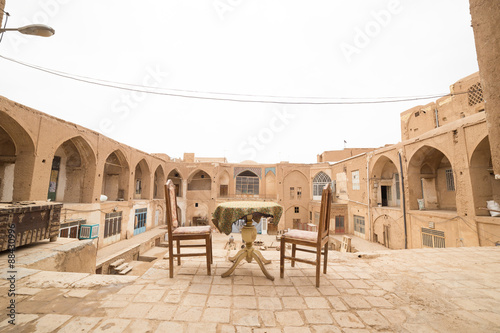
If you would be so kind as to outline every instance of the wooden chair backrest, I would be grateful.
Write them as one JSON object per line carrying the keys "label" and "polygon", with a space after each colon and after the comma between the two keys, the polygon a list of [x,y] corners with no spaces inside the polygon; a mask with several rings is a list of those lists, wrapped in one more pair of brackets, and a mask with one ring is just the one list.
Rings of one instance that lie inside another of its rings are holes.
{"label": "wooden chair backrest", "polygon": [[168,236],[169,244],[172,244],[172,231],[178,227],[177,208],[176,194],[175,190],[175,186],[171,180],[168,180],[165,186],[166,213],[166,218],[168,230]]}
{"label": "wooden chair backrest", "polygon": [[332,197],[331,184],[326,184],[322,192],[322,196],[320,212],[320,218],[318,230],[318,242],[321,242],[325,237],[329,237],[331,205]]}

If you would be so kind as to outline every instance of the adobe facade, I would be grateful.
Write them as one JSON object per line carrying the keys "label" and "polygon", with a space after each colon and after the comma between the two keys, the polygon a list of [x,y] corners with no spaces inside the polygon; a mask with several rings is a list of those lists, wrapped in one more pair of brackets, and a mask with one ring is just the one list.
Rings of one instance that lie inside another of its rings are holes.
{"label": "adobe facade", "polygon": [[148,154],[112,140],[98,133],[29,108],[4,98],[0,98],[0,195],[2,201],[37,201],[50,200],[63,203],[61,227],[68,226],[68,232],[62,236],[71,236],[71,224],[100,225],[98,245],[102,247],[164,224],[165,214],[163,185],[169,178],[176,184],[178,197],[178,214],[185,225],[210,224],[212,214],[219,203],[234,200],[252,200],[273,201],[285,207],[279,229],[294,228],[313,229],[318,222],[322,185],[333,183],[335,192],[331,216],[331,232],[352,234],[397,249],[407,248],[494,245],[500,241],[499,218],[491,217],[486,209],[486,200],[500,201],[500,181],[494,177],[484,105],[479,75],[474,74],[459,81],[450,87],[452,95],[401,113],[401,143],[380,148],[324,152],[318,164],[295,164],[284,162],[273,164],[260,164],[250,161],[229,164],[225,158],[200,158],[191,153],[185,154],[183,159],[171,159],[166,154]]}

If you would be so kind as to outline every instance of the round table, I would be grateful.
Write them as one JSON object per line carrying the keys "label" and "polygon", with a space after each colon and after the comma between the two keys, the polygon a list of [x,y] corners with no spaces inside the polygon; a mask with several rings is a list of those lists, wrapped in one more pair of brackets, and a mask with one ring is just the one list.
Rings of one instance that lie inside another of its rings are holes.
{"label": "round table", "polygon": [[241,229],[242,238],[245,243],[245,248],[241,250],[233,257],[229,258],[233,263],[229,270],[222,274],[222,277],[227,277],[234,271],[239,263],[245,258],[249,263],[254,259],[259,265],[265,276],[270,280],[274,280],[273,276],[269,274],[264,265],[272,262],[264,258],[260,251],[253,248],[253,243],[257,236],[257,230],[253,225],[252,214],[256,213],[273,216],[272,224],[278,225],[283,209],[281,205],[271,202],[247,201],[236,201],[219,204],[213,215],[213,223],[220,231],[228,235],[231,233],[232,223],[246,216],[246,225]]}

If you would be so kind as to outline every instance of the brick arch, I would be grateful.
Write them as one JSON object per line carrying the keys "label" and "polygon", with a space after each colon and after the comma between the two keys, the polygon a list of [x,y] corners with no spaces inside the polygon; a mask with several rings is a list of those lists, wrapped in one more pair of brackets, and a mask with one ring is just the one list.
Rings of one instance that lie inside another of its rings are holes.
{"label": "brick arch", "polygon": [[10,188],[4,190],[9,193],[8,194],[7,201],[16,201],[31,200],[32,183],[34,174],[35,156],[35,148],[34,141],[30,134],[14,119],[4,112],[0,112],[0,126],[4,135],[5,139],[2,143],[2,155],[5,161],[1,163],[1,171],[9,173],[9,184],[6,183],[5,173],[3,183]]}

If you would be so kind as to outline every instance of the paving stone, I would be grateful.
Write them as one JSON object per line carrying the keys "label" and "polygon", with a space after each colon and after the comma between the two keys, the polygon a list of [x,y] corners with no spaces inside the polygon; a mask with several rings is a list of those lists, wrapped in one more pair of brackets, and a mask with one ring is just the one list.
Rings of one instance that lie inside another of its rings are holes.
{"label": "paving stone", "polygon": [[327,299],[323,297],[304,297],[304,299],[309,309],[323,309],[331,307]]}
{"label": "paving stone", "polygon": [[[233,283],[236,285],[251,285],[253,284],[253,280],[252,276],[234,276]],[[235,289],[238,289],[238,287],[235,287]]]}
{"label": "paving stone", "polygon": [[233,295],[236,296],[253,296],[255,295],[255,291],[253,286],[247,285],[235,285],[233,289]]}
{"label": "paving stone", "polygon": [[164,333],[169,332],[182,333],[186,332],[184,323],[175,322],[167,321],[162,321],[158,326],[155,332],[156,333]]}
{"label": "paving stone", "polygon": [[344,280],[332,280],[331,282],[333,286],[337,287],[335,288],[347,289],[351,289],[353,288],[351,284],[348,281]]}
{"label": "paving stone", "polygon": [[164,297],[164,302],[169,303],[178,303],[181,301],[182,297],[183,291],[179,290],[174,290],[167,292],[167,294],[165,298]]}
{"label": "paving stone", "polygon": [[391,324],[395,325],[399,325],[403,323],[406,319],[406,316],[404,312],[398,309],[380,309],[379,311]]}
{"label": "paving stone", "polygon": [[365,300],[369,302],[372,306],[382,308],[392,308],[393,306],[391,303],[384,298],[382,297],[368,296],[364,296]]}
{"label": "paving stone", "polygon": [[258,297],[258,309],[265,310],[282,310],[282,305],[279,297]]}
{"label": "paving stone", "polygon": [[123,287],[117,294],[135,295],[141,291],[144,287],[144,285],[133,284],[135,285],[131,285]]}
{"label": "paving stone", "polygon": [[73,317],[63,328],[58,331],[58,333],[82,333],[89,332],[104,318],[100,317]]}
{"label": "paving stone", "polygon": [[304,277],[290,277],[291,282],[296,286],[310,286],[311,284],[311,282],[308,277],[302,276]]}
{"label": "paving stone", "polygon": [[217,329],[217,324],[213,323],[188,323],[187,333],[197,333],[201,332],[212,333],[216,333]]}
{"label": "paving stone", "polygon": [[285,332],[283,333],[309,333],[312,331],[307,327],[284,327],[283,331]]}
{"label": "paving stone", "polygon": [[236,331],[236,330],[235,326],[231,325],[224,325],[220,326],[220,333],[235,333]]}
{"label": "paving stone", "polygon": [[342,297],[343,301],[351,308],[356,309],[367,309],[371,308],[371,306],[362,296],[348,295]]}
{"label": "paving stone", "polygon": [[303,296],[322,296],[316,287],[311,285],[312,286],[303,286],[297,287],[297,289],[300,295]]}
{"label": "paving stone", "polygon": [[303,297],[284,297],[280,299],[283,301],[283,308],[286,309],[307,309],[307,306],[305,302]]}
{"label": "paving stone", "polygon": [[368,289],[371,287],[363,280],[346,280],[354,287],[352,288],[361,289]]}
{"label": "paving stone", "polygon": [[318,287],[319,292],[324,296],[335,296],[340,294],[338,290],[332,285],[321,285],[319,289]]}
{"label": "paving stone", "polygon": [[277,296],[281,297],[288,296],[298,296],[299,294],[296,288],[292,286],[276,286],[275,288],[277,295]]}
{"label": "paving stone", "polygon": [[339,297],[327,297],[333,308],[338,311],[346,311],[349,309]]}
{"label": "paving stone", "polygon": [[123,332],[126,333],[149,333],[154,332],[157,325],[154,321],[146,320],[133,320],[129,325]]}
{"label": "paving stone", "polygon": [[346,312],[335,312],[331,314],[335,320],[339,325],[340,327],[345,328],[364,328],[365,326],[354,314]]}
{"label": "paving stone", "polygon": [[181,303],[182,306],[186,306],[186,307],[190,306],[197,307],[204,307],[208,296],[207,295],[195,294],[189,294],[187,295],[186,295]]}
{"label": "paving stone", "polygon": [[105,320],[101,322],[99,326],[93,331],[96,332],[116,333],[120,333],[124,331],[126,327],[130,324],[131,320],[125,319],[105,319]]}
{"label": "paving stone", "polygon": [[257,309],[257,299],[256,297],[246,296],[238,296],[232,298],[233,308],[238,309]]}
{"label": "paving stone", "polygon": [[374,310],[370,310],[372,311],[357,311],[358,316],[362,319],[362,321],[366,324],[370,326],[375,326],[378,328],[386,328],[389,326],[389,322],[380,314],[376,311]]}
{"label": "paving stone", "polygon": [[224,295],[228,296],[232,295],[233,286],[231,285],[212,285],[210,292],[210,294],[215,295]]}
{"label": "paving stone", "polygon": [[73,317],[69,315],[53,314],[47,314],[39,319],[35,322],[35,326],[36,332],[44,333],[45,332],[53,332],[63,324]]}
{"label": "paving stone", "polygon": [[164,290],[142,290],[134,297],[133,302],[141,302],[148,303],[157,302],[161,300],[165,292]]}
{"label": "paving stone", "polygon": [[176,312],[175,312],[173,320],[178,321],[189,321],[187,322],[199,321],[201,317],[203,309],[202,307],[192,307],[180,306],[182,307],[178,307]]}
{"label": "paving stone", "polygon": [[100,307],[105,308],[123,308],[129,305],[129,302],[127,301],[116,301],[112,300],[114,301],[106,301],[101,304]]}
{"label": "paving stone", "polygon": [[161,304],[156,304],[152,306],[152,307],[148,312],[146,316],[147,319],[166,320],[171,320],[177,308],[175,305]]}
{"label": "paving stone", "polygon": [[193,284],[189,287],[188,291],[189,293],[204,294],[204,295],[208,294],[210,289],[210,285],[208,284]]}
{"label": "paving stone", "polygon": [[206,305],[207,307],[224,308],[230,308],[232,305],[232,297],[228,296],[220,296],[214,295],[216,296],[209,296]]}
{"label": "paving stone", "polygon": [[331,310],[320,310],[317,309],[313,310],[304,310],[304,313],[307,323],[312,324],[332,324],[333,320],[330,314]]}
{"label": "paving stone", "polygon": [[255,286],[254,288],[256,297],[257,296],[277,296],[277,294],[276,290],[274,286]]}
{"label": "paving stone", "polygon": [[238,325],[240,325],[248,327],[254,326],[256,327],[260,326],[259,319],[259,315],[258,311],[252,310],[233,310],[232,313],[232,318],[233,324]]}
{"label": "paving stone", "polygon": [[66,293],[67,296],[71,297],[80,298],[84,298],[88,295],[93,292],[93,290],[85,289],[73,289]]}
{"label": "paving stone", "polygon": [[282,332],[280,328],[257,328],[253,330],[253,333],[280,333]]}
{"label": "paving stone", "polygon": [[342,330],[338,327],[331,325],[316,325],[312,326],[314,332],[317,333],[342,333]]}
{"label": "paving stone", "polygon": [[300,326],[304,325],[304,323],[298,311],[278,311],[280,312],[275,312],[276,319],[278,323],[282,326]]}
{"label": "paving stone", "polygon": [[16,291],[16,295],[28,295],[32,296],[35,295],[43,290],[44,289],[38,288],[32,288],[26,287],[22,287],[17,289]]}
{"label": "paving stone", "polygon": [[229,323],[231,310],[227,308],[206,308],[203,313],[202,320],[202,321],[207,322],[225,323]]}
{"label": "paving stone", "polygon": [[130,304],[121,311],[119,317],[122,318],[131,318],[136,319],[145,318],[148,312],[152,307],[152,305],[147,303],[134,303]]}
{"label": "paving stone", "polygon": [[274,311],[259,310],[259,317],[263,325],[267,327],[274,327],[276,326],[276,322],[274,314]]}

